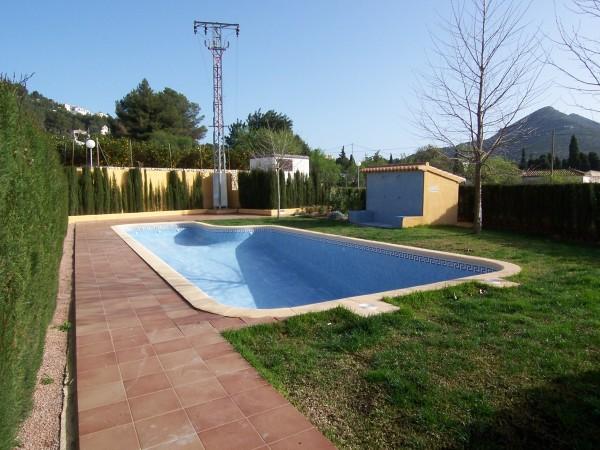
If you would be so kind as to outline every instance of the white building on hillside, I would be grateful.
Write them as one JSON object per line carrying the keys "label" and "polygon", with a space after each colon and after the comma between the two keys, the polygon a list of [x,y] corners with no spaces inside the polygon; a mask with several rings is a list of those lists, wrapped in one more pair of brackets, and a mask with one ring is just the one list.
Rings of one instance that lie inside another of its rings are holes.
{"label": "white building on hillside", "polygon": [[277,163],[279,160],[279,166],[287,177],[289,175],[294,175],[296,171],[304,175],[309,176],[310,170],[309,157],[302,155],[284,155],[280,156],[274,156],[256,157],[250,159],[250,169],[271,170],[275,169],[277,167]]}

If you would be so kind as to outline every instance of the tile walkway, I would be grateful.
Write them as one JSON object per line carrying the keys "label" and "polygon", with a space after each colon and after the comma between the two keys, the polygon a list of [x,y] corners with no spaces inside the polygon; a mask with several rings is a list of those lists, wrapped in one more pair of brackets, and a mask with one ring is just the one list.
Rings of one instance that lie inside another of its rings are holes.
{"label": "tile walkway", "polygon": [[[252,324],[257,321],[223,317],[193,309],[133,252],[110,228],[115,222],[77,223],[75,255],[76,358],[79,436],[81,450],[157,449],[330,449],[334,447],[311,423],[265,381],[220,335],[220,330]],[[171,217],[165,220],[193,220],[199,217]]]}

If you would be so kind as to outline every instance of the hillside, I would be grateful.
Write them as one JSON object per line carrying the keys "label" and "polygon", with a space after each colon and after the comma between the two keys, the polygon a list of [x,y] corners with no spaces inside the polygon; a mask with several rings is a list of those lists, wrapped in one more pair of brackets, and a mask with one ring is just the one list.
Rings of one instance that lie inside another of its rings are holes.
{"label": "hillside", "polygon": [[110,117],[102,114],[82,114],[66,110],[64,105],[46,97],[37,91],[29,93],[26,89],[22,87],[23,104],[42,128],[50,133],[62,136],[70,136],[73,129],[79,129],[88,130],[93,133],[98,133],[104,124],[110,126]]}
{"label": "hillside", "polygon": [[552,131],[555,130],[555,147],[556,155],[561,159],[567,158],[569,142],[572,135],[576,136],[579,142],[579,150],[584,153],[595,152],[600,153],[600,123],[591,120],[576,114],[565,114],[549,106],[540,109],[523,118],[509,128],[509,135],[524,126],[527,131],[523,137],[507,148],[503,149],[498,154],[506,157],[515,161],[519,161],[521,157],[521,149],[525,147],[527,155],[535,157],[550,152],[552,143]]}

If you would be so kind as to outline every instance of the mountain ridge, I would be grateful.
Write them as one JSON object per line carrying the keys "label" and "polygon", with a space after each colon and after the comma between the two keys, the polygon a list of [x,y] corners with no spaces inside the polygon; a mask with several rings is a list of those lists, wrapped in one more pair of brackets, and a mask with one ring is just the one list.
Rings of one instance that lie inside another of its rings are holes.
{"label": "mountain ridge", "polygon": [[[579,150],[584,153],[595,152],[600,153],[600,123],[575,113],[565,114],[551,106],[545,106],[522,118],[507,128],[507,136],[510,143],[505,147],[498,149],[496,154],[518,162],[521,158],[521,151],[524,147],[527,157],[535,157],[552,152],[552,132],[556,133],[554,143],[556,156],[561,159],[567,158],[569,143],[572,135],[576,135],[579,145]],[[518,136],[517,133],[523,133],[523,136]],[[520,130],[525,129],[525,134]],[[487,140],[492,140],[495,136]]]}

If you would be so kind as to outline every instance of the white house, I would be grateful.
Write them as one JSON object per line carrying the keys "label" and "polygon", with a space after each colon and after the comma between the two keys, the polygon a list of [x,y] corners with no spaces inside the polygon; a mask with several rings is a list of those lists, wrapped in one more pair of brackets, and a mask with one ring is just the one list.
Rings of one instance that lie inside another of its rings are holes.
{"label": "white house", "polygon": [[277,167],[277,163],[279,162],[279,166],[286,176],[295,174],[295,172],[299,172],[304,175],[309,176],[310,170],[309,157],[302,155],[283,155],[279,156],[274,156],[256,157],[250,159],[250,169],[271,170],[275,169]]}

